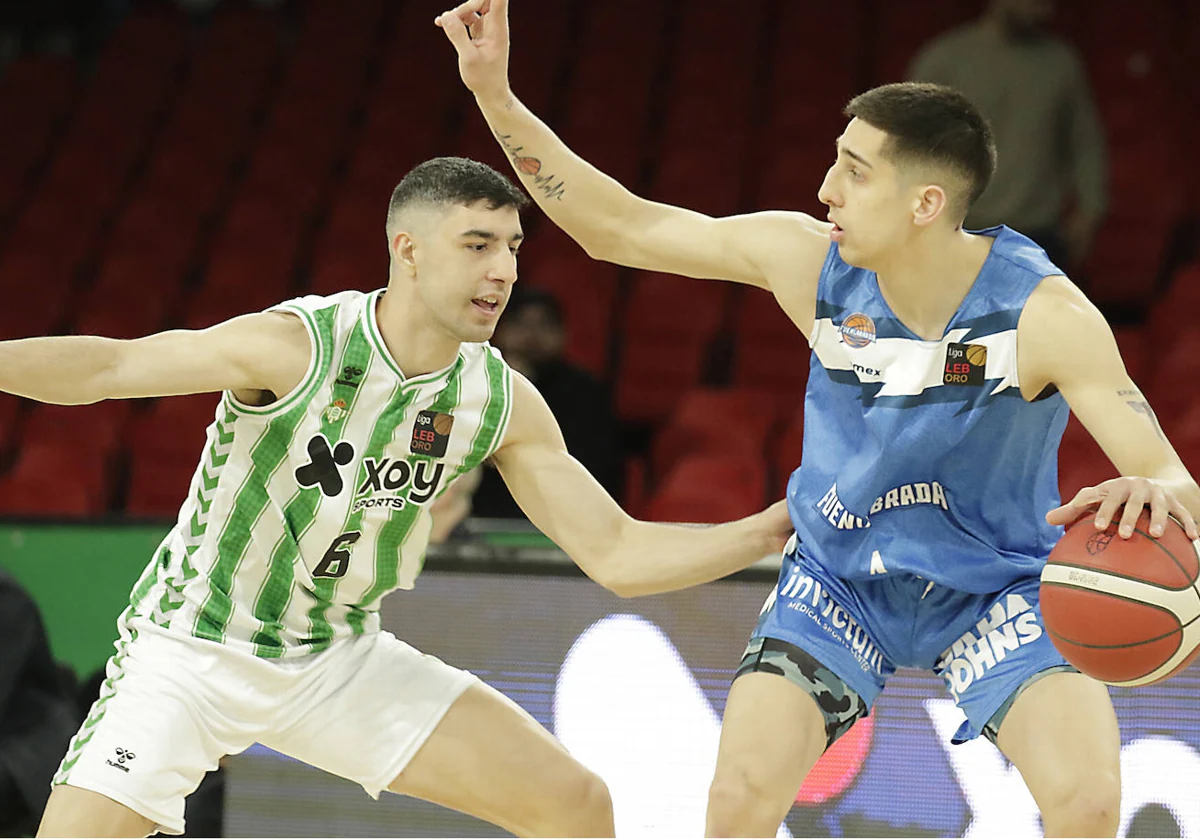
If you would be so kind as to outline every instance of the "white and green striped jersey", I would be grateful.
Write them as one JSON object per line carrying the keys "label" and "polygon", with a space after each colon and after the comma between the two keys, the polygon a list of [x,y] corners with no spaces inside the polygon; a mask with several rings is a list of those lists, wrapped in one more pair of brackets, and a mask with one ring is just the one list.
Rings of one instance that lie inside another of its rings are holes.
{"label": "white and green striped jersey", "polygon": [[453,365],[426,375],[407,378],[388,354],[376,321],[377,292],[302,297],[275,308],[299,315],[310,333],[314,353],[304,381],[289,395],[266,407],[247,406],[225,392],[207,432],[207,444],[178,520],[135,587],[127,617],[147,619],[165,629],[243,648],[260,657],[279,658],[321,651],[337,638],[377,631],[379,600],[395,588],[411,588],[422,567],[431,524],[429,505],[454,479],[487,459],[502,441],[512,406],[512,372],[489,344],[463,344]]}

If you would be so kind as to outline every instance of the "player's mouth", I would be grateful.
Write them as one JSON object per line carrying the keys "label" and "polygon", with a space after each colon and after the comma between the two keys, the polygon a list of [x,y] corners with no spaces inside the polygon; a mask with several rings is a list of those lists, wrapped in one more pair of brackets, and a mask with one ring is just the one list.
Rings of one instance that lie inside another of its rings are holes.
{"label": "player's mouth", "polygon": [[478,310],[489,315],[498,315],[502,302],[501,296],[497,295],[487,295],[471,299],[472,305]]}
{"label": "player's mouth", "polygon": [[833,226],[829,236],[833,242],[841,242],[845,232],[836,222],[832,222]]}

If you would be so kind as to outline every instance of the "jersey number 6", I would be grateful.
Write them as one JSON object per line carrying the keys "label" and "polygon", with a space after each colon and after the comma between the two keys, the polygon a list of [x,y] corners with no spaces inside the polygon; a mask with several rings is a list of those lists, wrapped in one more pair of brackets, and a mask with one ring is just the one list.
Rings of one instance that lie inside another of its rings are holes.
{"label": "jersey number 6", "polygon": [[314,578],[329,578],[336,579],[345,576],[348,570],[350,555],[349,547],[355,543],[362,534],[358,531],[350,531],[337,536],[312,573]]}

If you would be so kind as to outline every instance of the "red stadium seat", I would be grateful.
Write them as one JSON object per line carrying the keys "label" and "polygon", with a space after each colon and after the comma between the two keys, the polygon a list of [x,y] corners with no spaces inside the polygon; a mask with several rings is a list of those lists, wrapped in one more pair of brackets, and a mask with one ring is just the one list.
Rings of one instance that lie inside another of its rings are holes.
{"label": "red stadium seat", "polygon": [[781,398],[788,399],[794,404],[802,401],[809,368],[809,350],[807,341],[797,326],[784,312],[772,295],[748,288],[744,294],[735,325],[735,344],[733,354],[732,381],[735,385],[773,389]]}
{"label": "red stadium seat", "polygon": [[14,443],[16,438],[16,432],[22,403],[21,399],[9,394],[0,394],[0,457],[7,453]]}
{"label": "red stadium seat", "polygon": [[616,407],[618,416],[627,422],[642,423],[661,421],[672,411],[684,393],[699,384],[707,348],[707,341],[679,336],[668,336],[649,334],[627,335],[622,344],[623,355],[616,379]]}
{"label": "red stadium seat", "polygon": [[129,515],[152,517],[173,517],[179,509],[187,494],[189,483],[205,447],[207,426],[213,422],[219,397],[216,393],[164,398],[155,401],[150,408],[126,428],[125,445],[130,454],[130,484],[124,512]]}
{"label": "red stadium seat", "polygon": [[0,482],[0,512],[10,515],[61,516],[78,516],[99,515],[107,509],[109,493],[108,480],[109,453],[83,444],[76,446],[63,439],[22,443],[15,466]]}
{"label": "red stadium seat", "polygon": [[747,516],[762,508],[765,500],[766,471],[762,460],[746,456],[701,455],[681,460],[661,482],[647,505],[646,518],[656,521],[692,522],[722,522]]}
{"label": "red stadium seat", "polygon": [[51,446],[57,441],[67,441],[75,445],[94,447],[106,452],[115,446],[132,411],[132,403],[127,400],[105,400],[91,405],[69,405],[36,404],[26,418],[23,434],[23,445],[40,442]]}
{"label": "red stadium seat", "polygon": [[178,457],[156,458],[137,455],[130,464],[129,489],[125,504],[124,512],[127,516],[153,518],[170,518],[176,516],[188,493],[190,482],[198,464],[200,455],[198,450],[192,458]]}
{"label": "red stadium seat", "polygon": [[307,291],[312,294],[330,295],[349,290],[369,291],[384,286],[388,279],[388,264],[386,255],[380,249],[372,255],[364,249],[342,252],[330,250],[321,255],[312,266],[310,286]]}
{"label": "red stadium seat", "polygon": [[779,435],[775,442],[771,459],[771,465],[774,471],[769,488],[777,494],[782,494],[792,473],[801,465],[803,450],[804,418],[803,404],[792,410],[791,416],[787,418]]}
{"label": "red stadium seat", "polygon": [[191,459],[193,463],[197,463],[205,443],[207,427],[214,422],[220,395],[209,393],[193,395],[165,397],[154,401],[147,411],[137,416],[126,428],[125,445],[139,457],[164,458],[177,456]]}
{"label": "red stadium seat", "polygon": [[731,288],[729,284],[720,282],[708,282],[672,275],[644,272],[637,272],[629,296],[624,328],[626,335],[680,336],[706,341],[715,336],[724,319]]}
{"label": "red stadium seat", "polygon": [[675,463],[690,455],[704,454],[743,455],[755,458],[763,457],[769,434],[778,422],[779,402],[772,391],[742,388],[738,389],[695,389],[684,394],[655,436],[650,454],[653,475],[664,476]]}
{"label": "red stadium seat", "polygon": [[1074,415],[1069,419],[1059,450],[1059,484],[1061,499],[1068,500],[1084,487],[1093,486],[1106,480],[1118,477],[1119,473],[1098,445]]}

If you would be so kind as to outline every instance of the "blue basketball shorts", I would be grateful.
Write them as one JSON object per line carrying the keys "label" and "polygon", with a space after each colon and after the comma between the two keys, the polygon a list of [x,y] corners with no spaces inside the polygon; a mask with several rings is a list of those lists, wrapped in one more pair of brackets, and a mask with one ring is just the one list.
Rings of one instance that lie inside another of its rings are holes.
{"label": "blue basketball shorts", "polygon": [[738,672],[765,671],[784,675],[810,692],[822,707],[830,743],[870,709],[897,666],[930,670],[943,679],[948,691],[967,718],[952,740],[957,744],[985,734],[992,741],[1011,702],[1024,687],[1049,671],[1075,670],[1057,653],[1041,621],[1038,576],[1022,578],[998,593],[977,594],[951,589],[909,574],[889,574],[864,580],[845,580],[831,574],[798,547],[784,555],[778,585],[765,604]]}

